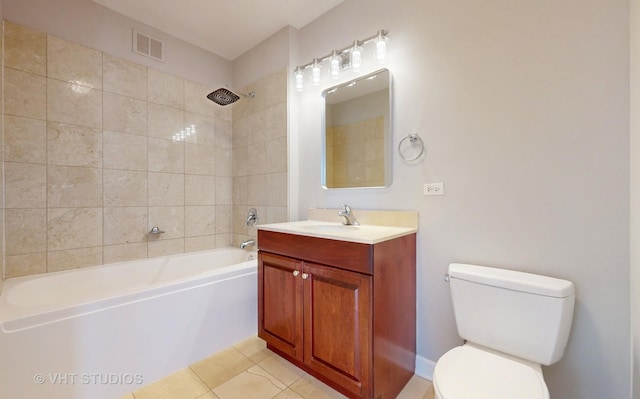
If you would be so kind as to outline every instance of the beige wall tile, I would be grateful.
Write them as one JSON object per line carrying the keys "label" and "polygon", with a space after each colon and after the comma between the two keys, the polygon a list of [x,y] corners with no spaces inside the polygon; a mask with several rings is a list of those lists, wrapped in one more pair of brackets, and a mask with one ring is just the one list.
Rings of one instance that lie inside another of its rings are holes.
{"label": "beige wall tile", "polygon": [[4,93],[4,110],[5,114],[28,117],[42,120],[46,119],[47,111],[47,81],[44,77],[30,73],[14,70],[9,68],[5,68]]}
{"label": "beige wall tile", "polygon": [[96,89],[102,89],[102,52],[49,35],[47,37],[47,75],[48,77],[89,87]]}
{"label": "beige wall tile", "polygon": [[5,257],[6,265],[6,277],[9,278],[24,276],[47,272],[47,256],[46,252],[41,252],[39,253],[16,255],[9,255]]}
{"label": "beige wall tile", "polygon": [[[249,205],[267,205],[267,198],[270,192],[275,189],[269,186],[267,181],[269,175],[248,175],[248,182],[247,191],[248,201],[247,199]],[[265,190],[265,187],[269,187],[269,190]]]}
{"label": "beige wall tile", "polygon": [[148,202],[149,206],[183,206],[185,203],[185,175],[181,174],[164,173],[148,172]]}
{"label": "beige wall tile", "polygon": [[102,159],[103,155],[102,146],[102,130],[91,128],[54,122],[47,122],[47,160],[48,164],[57,165],[94,167],[98,168],[102,167]]}
{"label": "beige wall tile", "polygon": [[185,225],[185,211],[183,206],[177,207],[149,207],[148,212],[149,212],[148,217],[147,232],[156,226],[165,232],[156,236],[149,235],[148,238],[149,242],[153,241],[169,239],[182,238],[184,237]]}
{"label": "beige wall tile", "polygon": [[238,177],[233,177],[233,185],[232,204],[239,205],[248,205],[248,176],[240,176]]}
{"label": "beige wall tile", "polygon": [[247,147],[247,158],[244,160],[239,160],[239,162],[245,162],[249,164],[247,168],[247,174],[266,173],[267,171],[266,143],[263,141],[251,143]]}
{"label": "beige wall tile", "polygon": [[232,149],[232,122],[225,120],[219,119],[215,119],[215,146],[221,148]]}
{"label": "beige wall tile", "polygon": [[229,205],[233,204],[233,177],[216,177],[215,186],[215,204],[220,205]]}
{"label": "beige wall tile", "polygon": [[284,172],[288,171],[287,164],[288,160],[287,143],[287,137],[265,141],[265,173]]}
{"label": "beige wall tile", "polygon": [[45,252],[47,249],[46,235],[47,217],[47,209],[5,209],[5,251],[6,255],[12,255]]}
{"label": "beige wall tile", "polygon": [[167,140],[172,140],[174,135],[185,129],[187,127],[184,120],[184,112],[180,109],[173,108],[157,104],[149,103],[148,106],[148,136],[152,137],[161,138]]}
{"label": "beige wall tile", "polygon": [[55,208],[90,207],[101,207],[103,203],[102,170],[97,168],[72,167],[52,165],[48,165],[47,170],[47,199],[48,207]]}
{"label": "beige wall tile", "polygon": [[135,171],[119,170],[103,169],[104,195],[104,201],[103,203],[105,207],[124,206],[147,206],[147,180],[148,176],[147,172]]}
{"label": "beige wall tile", "polygon": [[215,163],[215,170],[216,176],[230,176],[235,175],[235,171],[232,170],[232,154],[236,154],[235,153],[235,149],[233,153],[232,150],[226,149],[216,148]]}
{"label": "beige wall tile", "polygon": [[212,176],[185,175],[185,205],[215,205],[216,178]]}
{"label": "beige wall tile", "polygon": [[52,79],[47,79],[47,117],[48,121],[52,121],[90,127],[98,129],[102,129],[102,91],[72,83],[67,83]]}
{"label": "beige wall tile", "polygon": [[232,234],[217,234],[215,235],[216,243],[216,248],[224,248],[232,246]]}
{"label": "beige wall tile", "polygon": [[104,168],[147,171],[147,137],[129,134],[106,131],[104,131],[103,136],[104,153],[103,162]]}
{"label": "beige wall tile", "polygon": [[149,137],[148,140],[148,161],[147,163],[149,172],[161,172],[184,173],[185,169],[185,144],[182,142],[175,142],[171,140],[166,140]]}
{"label": "beige wall tile", "polygon": [[266,203],[260,203],[262,204],[272,206],[288,206],[288,187],[287,172],[282,172],[280,173],[275,173],[266,175],[267,180],[265,186],[270,188],[267,192],[267,199]]}
{"label": "beige wall tile", "polygon": [[204,235],[206,236],[189,237],[185,237],[185,252],[191,252],[207,250],[213,249],[217,248],[216,243],[216,235]]}
{"label": "beige wall tile", "polygon": [[147,101],[147,67],[106,54],[103,54],[103,85],[104,91]]}
{"label": "beige wall tile", "polygon": [[190,112],[197,113],[211,117],[215,116],[214,115],[216,104],[209,100],[206,96],[215,89],[195,82],[185,81],[184,84],[184,91],[185,95],[184,106],[185,111]]}
{"label": "beige wall tile", "polygon": [[147,102],[142,100],[111,93],[105,91],[103,94],[103,127],[105,130],[147,136]]}
{"label": "beige wall tile", "polygon": [[148,70],[148,101],[151,103],[159,104],[174,108],[180,109],[184,109],[184,81],[182,78],[150,68]]}
{"label": "beige wall tile", "polygon": [[185,142],[201,145],[211,146],[215,145],[215,119],[195,113],[184,112],[184,123],[185,127],[189,127],[195,129],[195,133],[185,139]]}
{"label": "beige wall tile", "polygon": [[250,169],[248,163],[249,158],[248,153],[248,146],[244,146],[240,147],[236,147],[232,150],[221,149],[217,149],[218,152],[229,151],[232,153],[228,160],[231,161],[231,166],[227,165],[223,165],[222,168],[226,168],[228,170],[222,170],[227,173],[222,173],[218,169],[218,175],[228,175],[228,173],[232,173],[234,177],[241,176],[248,176]]}
{"label": "beige wall tile", "polygon": [[102,208],[57,208],[48,210],[47,219],[47,249],[51,251],[79,248],[96,247],[102,245]]}
{"label": "beige wall tile", "polygon": [[104,226],[103,239],[104,245],[122,244],[143,242],[147,242],[147,213],[148,211],[146,207],[112,207],[110,208],[104,208]]}
{"label": "beige wall tile", "polygon": [[232,218],[232,223],[233,233],[237,235],[241,235],[245,236],[249,234],[248,227],[246,224],[246,218],[249,208],[248,206],[240,206],[234,205],[232,208],[233,215]]}
{"label": "beige wall tile", "polygon": [[49,251],[47,255],[47,271],[50,272],[75,269],[80,268],[99,265],[103,264],[102,251],[102,246],[97,247],[72,249],[60,251]]}
{"label": "beige wall tile", "polygon": [[273,207],[275,206],[266,206],[265,209],[265,213],[260,221],[262,223],[278,223],[285,222],[289,221],[288,212],[288,208],[285,206]]}
{"label": "beige wall tile", "polygon": [[11,162],[46,163],[46,122],[42,120],[5,115],[4,124],[4,143],[5,145],[4,160]]}
{"label": "beige wall tile", "polygon": [[7,67],[37,74],[42,76],[46,76],[46,50],[46,34],[31,28],[13,23],[9,21],[4,21],[4,63]]}
{"label": "beige wall tile", "polygon": [[136,243],[104,246],[103,255],[103,260],[105,264],[119,262],[142,259],[147,258],[147,242]]}
{"label": "beige wall tile", "polygon": [[215,206],[185,206],[185,236],[190,237],[208,235],[213,235],[215,232]]}
{"label": "beige wall tile", "polygon": [[46,180],[47,178],[46,165],[22,163],[5,162],[4,166],[5,170],[5,208],[46,208]]}
{"label": "beige wall tile", "polygon": [[215,175],[215,159],[216,151],[214,147],[198,145],[197,144],[185,143],[185,173],[189,174],[206,175],[212,176]]}
{"label": "beige wall tile", "polygon": [[[169,239],[153,241],[148,241],[148,257],[154,257],[165,256],[182,253],[184,252],[184,238],[177,239]],[[136,393],[136,397],[139,398],[137,395]]]}
{"label": "beige wall tile", "polygon": [[232,220],[233,210],[232,206],[228,205],[216,205],[216,227],[215,234],[227,234],[232,232]]}

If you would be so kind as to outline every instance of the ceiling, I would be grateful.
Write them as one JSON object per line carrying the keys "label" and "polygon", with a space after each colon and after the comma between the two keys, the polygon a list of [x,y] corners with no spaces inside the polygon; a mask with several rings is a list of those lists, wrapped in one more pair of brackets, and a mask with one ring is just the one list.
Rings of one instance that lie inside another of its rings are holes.
{"label": "ceiling", "polygon": [[344,0],[92,0],[95,2],[124,15],[212,52],[229,60],[233,60],[283,28],[289,25],[299,29],[339,4]]}

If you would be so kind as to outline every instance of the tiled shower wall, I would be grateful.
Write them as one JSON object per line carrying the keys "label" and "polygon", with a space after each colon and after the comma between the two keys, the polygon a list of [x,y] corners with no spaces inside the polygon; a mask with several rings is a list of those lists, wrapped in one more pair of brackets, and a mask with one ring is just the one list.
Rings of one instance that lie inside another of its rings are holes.
{"label": "tiled shower wall", "polygon": [[[232,183],[232,107],[220,107],[206,99],[209,87],[130,62],[29,28],[5,21],[4,84],[4,140],[6,263],[6,278],[10,277],[225,246],[232,243]],[[174,140],[174,134],[193,124],[197,133],[179,141]],[[147,233],[156,224],[166,233],[154,237]],[[276,105],[265,103],[257,113],[263,114]]]}
{"label": "tiled shower wall", "polygon": [[234,245],[238,245],[243,240],[256,237],[256,228],[246,226],[247,211],[253,207],[258,211],[259,223],[272,223],[288,221],[288,215],[287,100],[287,70],[283,69],[253,83],[244,89],[244,93],[255,92],[255,97],[242,99],[233,106],[233,219]]}

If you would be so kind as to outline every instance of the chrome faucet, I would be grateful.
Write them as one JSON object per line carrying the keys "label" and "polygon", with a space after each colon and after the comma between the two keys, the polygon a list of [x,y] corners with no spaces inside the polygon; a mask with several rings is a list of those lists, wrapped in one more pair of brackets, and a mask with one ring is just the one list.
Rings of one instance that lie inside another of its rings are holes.
{"label": "chrome faucet", "polygon": [[359,223],[356,219],[355,215],[352,213],[351,209],[348,205],[344,204],[342,204],[342,208],[338,213],[338,217],[339,215],[342,219],[342,224],[345,225],[359,225]]}
{"label": "chrome faucet", "polygon": [[157,235],[164,233],[166,232],[161,230],[160,229],[158,226],[154,226],[149,232],[150,234]]}
{"label": "chrome faucet", "polygon": [[255,240],[253,239],[248,239],[250,240],[246,240],[241,243],[240,246],[241,249],[245,249],[247,247],[256,245],[255,244]]}

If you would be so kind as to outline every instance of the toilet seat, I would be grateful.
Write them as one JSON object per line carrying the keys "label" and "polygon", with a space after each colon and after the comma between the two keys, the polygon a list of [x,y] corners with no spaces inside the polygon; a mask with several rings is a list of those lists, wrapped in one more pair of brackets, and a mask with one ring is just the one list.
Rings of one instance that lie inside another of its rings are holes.
{"label": "toilet seat", "polygon": [[437,399],[549,399],[549,393],[539,365],[522,360],[468,343],[462,346],[457,347],[444,354],[438,361],[435,367],[433,378],[434,387]]}

